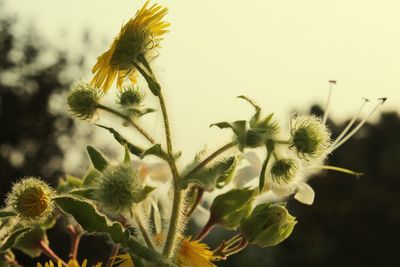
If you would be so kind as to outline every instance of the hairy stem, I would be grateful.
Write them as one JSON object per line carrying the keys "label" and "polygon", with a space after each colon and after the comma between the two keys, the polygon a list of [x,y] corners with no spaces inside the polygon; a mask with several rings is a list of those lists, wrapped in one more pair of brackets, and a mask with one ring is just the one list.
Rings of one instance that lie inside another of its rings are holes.
{"label": "hairy stem", "polygon": [[142,222],[139,216],[134,209],[132,212],[132,215],[138,226],[146,243],[149,248],[154,249],[154,247],[151,241],[150,237],[147,232],[145,227]]}
{"label": "hairy stem", "polygon": [[155,140],[141,127],[133,120],[128,116],[118,111],[106,106],[101,104],[97,104],[97,106],[98,108],[108,112],[117,116],[128,122],[132,126],[146,138],[151,144],[155,144]]}
{"label": "hairy stem", "polygon": [[66,267],[68,265],[46,244],[44,240],[41,240],[39,243],[39,245],[43,253],[55,262],[57,262],[55,263],[61,262],[62,266]]}

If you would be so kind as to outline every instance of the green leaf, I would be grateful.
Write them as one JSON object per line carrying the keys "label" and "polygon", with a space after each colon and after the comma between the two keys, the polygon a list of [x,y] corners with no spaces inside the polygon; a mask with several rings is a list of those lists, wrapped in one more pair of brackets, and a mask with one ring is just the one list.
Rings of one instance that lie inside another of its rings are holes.
{"label": "green leaf", "polygon": [[148,155],[153,155],[157,156],[161,158],[164,158],[166,156],[162,149],[160,144],[154,144],[153,146],[143,152],[140,157],[143,158]]}
{"label": "green leaf", "polygon": [[70,175],[66,175],[66,178],[64,179],[60,179],[57,187],[57,191],[60,192],[67,192],[76,188],[78,188],[82,187],[83,183],[83,180],[77,177]]}
{"label": "green leaf", "polygon": [[107,160],[105,159],[101,153],[91,146],[87,146],[87,150],[90,158],[94,166],[98,171],[102,172],[109,164]]}
{"label": "green leaf", "polygon": [[93,185],[98,179],[102,174],[92,166],[91,165],[82,179],[83,181],[83,186],[85,186],[85,187]]}
{"label": "green leaf", "polygon": [[82,226],[82,228],[90,233],[108,233],[115,243],[126,243],[126,236],[121,225],[115,222],[113,223],[109,222],[105,216],[98,213],[95,207],[90,203],[86,201],[70,196],[60,196],[54,198],[55,203],[65,212],[73,216],[78,223]]}
{"label": "green leaf", "polygon": [[86,201],[70,196],[60,196],[54,198],[55,203],[65,212],[73,216],[76,221],[81,225],[83,229],[90,233],[98,234],[103,233],[108,234],[115,243],[121,243],[123,246],[128,248],[131,252],[144,259],[151,261],[164,260],[163,256],[138,242],[136,239],[129,235],[128,231],[124,230],[121,224],[114,222],[110,222],[104,215],[100,214],[92,204]]}
{"label": "green leaf", "polygon": [[205,167],[195,175],[187,177],[181,180],[180,184],[182,188],[186,188],[190,183],[194,183],[198,185],[205,190],[210,191],[214,190],[216,188],[221,188],[227,184],[232,180],[234,172],[236,168],[237,163],[237,159],[234,155],[233,157],[225,158],[224,159]]}
{"label": "green leaf", "polygon": [[11,233],[9,237],[6,240],[0,247],[0,252],[3,252],[9,249],[14,246],[15,242],[19,236],[28,231],[31,228],[21,228],[23,229],[18,229]]}
{"label": "green leaf", "polygon": [[211,126],[209,127],[215,126],[219,127],[221,129],[227,128],[231,128],[236,136],[236,138],[238,143],[238,147],[242,152],[246,144],[246,123],[248,123],[244,120],[240,120],[232,123],[225,122],[221,122],[209,125]]}
{"label": "green leaf", "polygon": [[16,216],[18,214],[13,211],[0,210],[0,218],[4,218]]}
{"label": "green leaf", "polygon": [[126,166],[131,166],[131,160],[129,150],[126,144],[125,146],[125,150],[124,159],[123,161]]}
{"label": "green leaf", "polygon": [[83,188],[79,189],[76,189],[69,192],[69,194],[76,196],[81,197],[92,200],[94,199],[93,194],[94,196],[95,189],[91,188]]}
{"label": "green leaf", "polygon": [[30,230],[26,232],[17,239],[14,247],[32,258],[35,258],[40,256],[42,252],[42,250],[40,246],[39,245],[40,241],[44,241],[48,246],[49,243],[45,230],[38,226],[36,226]]}
{"label": "green leaf", "polygon": [[131,153],[139,157],[140,157],[144,150],[138,146],[135,145],[131,143],[119,133],[115,130],[112,128],[108,127],[98,124],[96,124],[97,126],[105,129],[112,133],[116,141],[118,141],[121,145],[125,147],[126,146]]}

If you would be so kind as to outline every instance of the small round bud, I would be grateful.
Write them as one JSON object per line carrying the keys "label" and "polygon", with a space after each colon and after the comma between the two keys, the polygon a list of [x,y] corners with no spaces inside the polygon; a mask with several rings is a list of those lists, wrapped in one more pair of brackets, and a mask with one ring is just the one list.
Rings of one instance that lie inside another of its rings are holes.
{"label": "small round bud", "polygon": [[267,247],[274,246],[280,243],[290,236],[296,223],[295,217],[291,216],[283,205],[277,204],[264,203],[257,206],[248,218],[244,220],[241,226],[241,233],[246,237],[250,244],[255,244],[261,247]]}
{"label": "small round bud", "polygon": [[294,118],[292,122],[292,127],[291,132],[293,145],[297,150],[300,155],[305,158],[310,158],[317,159],[323,157],[327,151],[331,141],[330,138],[330,133],[326,126],[321,119],[315,116],[311,115],[303,115]]}
{"label": "small round bud", "polygon": [[296,160],[290,159],[277,159],[273,164],[270,171],[272,181],[273,181],[279,184],[283,184],[283,183],[287,184],[293,181],[296,177],[299,168],[299,164]]}
{"label": "small round bud", "polygon": [[123,107],[134,107],[140,105],[143,100],[145,96],[145,93],[136,87],[130,86],[131,87],[127,87],[120,93],[118,103],[120,105]]}
{"label": "small round bud", "polygon": [[144,187],[139,184],[137,173],[134,173],[130,166],[122,165],[118,165],[116,166],[108,166],[99,181],[95,193],[95,198],[105,206],[108,210],[119,212],[130,211],[134,204],[143,200],[154,188]]}
{"label": "small round bud", "polygon": [[235,229],[239,226],[243,219],[247,217],[251,212],[252,204],[254,197],[254,190],[244,189],[234,189],[216,197],[212,204],[210,208],[210,216],[209,223],[211,222],[214,224],[219,224],[229,229]]}
{"label": "small round bud", "polygon": [[28,177],[30,178],[25,178],[13,186],[11,192],[8,194],[6,202],[8,206],[12,207],[14,211],[18,214],[22,222],[27,223],[34,221],[40,223],[45,221],[53,211],[53,206],[52,199],[54,192],[46,183],[39,179],[32,177]]}
{"label": "small round bud", "polygon": [[89,119],[93,117],[96,112],[99,99],[100,95],[98,90],[90,86],[90,84],[80,81],[72,86],[69,93],[67,97],[67,103],[69,107],[69,111],[78,118],[83,119]]}

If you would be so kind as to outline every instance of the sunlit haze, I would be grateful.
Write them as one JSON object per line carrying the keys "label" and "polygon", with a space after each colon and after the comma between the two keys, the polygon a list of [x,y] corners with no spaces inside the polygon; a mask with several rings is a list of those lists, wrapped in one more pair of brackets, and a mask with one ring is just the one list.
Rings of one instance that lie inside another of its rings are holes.
{"label": "sunlit haze", "polygon": [[[306,111],[312,103],[324,104],[328,93],[328,80],[333,79],[338,81],[333,93],[331,114],[333,119],[342,120],[354,114],[361,103],[361,97],[375,99],[382,96],[390,98],[382,110],[398,110],[400,99],[398,88],[400,84],[400,30],[400,1],[337,0],[333,1],[310,0],[302,1],[269,1],[261,0],[243,1],[187,0],[183,1],[157,1],[169,8],[167,19],[172,25],[162,45],[160,55],[155,61],[155,68],[166,95],[172,119],[173,131],[180,133],[175,138],[177,145],[190,153],[202,147],[193,147],[193,139],[198,138],[197,144],[216,144],[227,138],[220,130],[207,128],[212,122],[248,118],[252,111],[250,107],[235,97],[244,94],[254,99],[268,112],[274,112],[283,118],[292,110]],[[20,0],[4,2],[8,13],[15,13],[19,20],[19,31],[28,30],[33,23],[35,29],[55,46],[69,52],[87,54],[89,61],[94,64],[97,56],[107,48],[122,24],[132,17],[144,1],[126,0],[112,1],[66,0]],[[89,32],[96,51],[78,51],[84,29]],[[90,78],[89,68],[82,78]],[[154,119],[157,124],[162,122],[158,119]]]}

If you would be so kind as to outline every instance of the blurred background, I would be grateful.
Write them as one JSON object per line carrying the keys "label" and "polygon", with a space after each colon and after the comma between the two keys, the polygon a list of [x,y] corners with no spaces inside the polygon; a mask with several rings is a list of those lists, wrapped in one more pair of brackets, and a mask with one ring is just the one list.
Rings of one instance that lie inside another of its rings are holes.
{"label": "blurred background", "polygon": [[[307,266],[398,266],[398,238],[400,234],[400,176],[397,172],[400,165],[400,125],[399,108],[400,60],[399,3],[395,1],[254,1],[192,1],[172,2],[158,1],[171,9],[167,19],[172,25],[159,56],[154,63],[167,93],[176,145],[183,151],[183,162],[189,159],[206,144],[210,149],[229,138],[226,133],[208,127],[212,122],[250,117],[251,109],[234,98],[238,95],[245,94],[254,99],[268,112],[273,112],[285,121],[291,111],[320,113],[328,92],[328,80],[337,79],[329,122],[333,136],[337,136],[356,112],[362,97],[389,97],[388,102],[357,135],[334,153],[329,160],[331,165],[344,166],[366,174],[360,178],[334,173],[323,173],[310,181],[316,193],[315,203],[309,207],[289,199],[288,208],[299,220],[292,236],[279,246],[265,249],[251,248],[233,256],[217,266],[293,266],[298,263]],[[131,17],[144,1],[60,1],[40,0],[0,1],[0,195],[2,203],[14,180],[28,175],[41,176],[53,184],[67,173],[79,176],[83,174],[88,164],[85,148],[86,144],[95,145],[111,157],[121,155],[120,147],[109,139],[107,135],[85,122],[73,121],[66,112],[65,94],[72,82],[78,78],[89,79],[91,67],[100,53],[106,49],[121,25]],[[105,242],[95,242],[93,237],[85,237],[79,254],[93,262],[102,259],[109,249]],[[53,230],[49,236],[52,247],[63,256],[67,256],[68,236]],[[147,128],[162,136],[161,117],[151,116],[144,122]],[[213,247],[217,245],[215,240],[227,235],[224,231],[217,231],[206,240]],[[35,261],[17,251],[20,262],[27,266],[35,266]]]}

